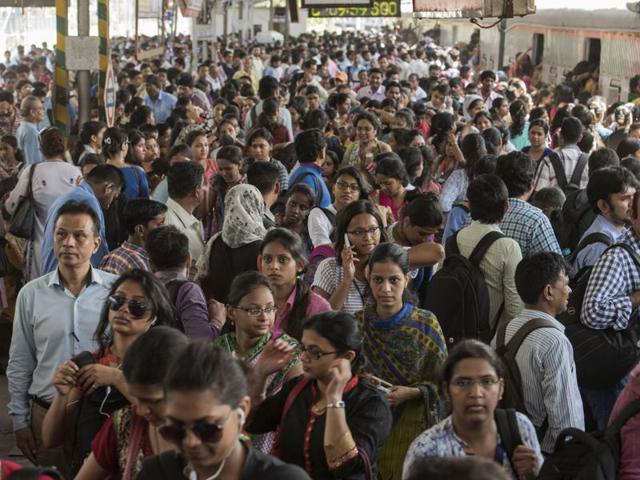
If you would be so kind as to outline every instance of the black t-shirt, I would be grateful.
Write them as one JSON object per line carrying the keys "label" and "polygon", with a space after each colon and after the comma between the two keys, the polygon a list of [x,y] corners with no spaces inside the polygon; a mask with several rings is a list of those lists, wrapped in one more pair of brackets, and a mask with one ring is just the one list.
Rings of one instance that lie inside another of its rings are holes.
{"label": "black t-shirt", "polygon": [[[247,454],[246,461],[239,480],[310,480],[309,476],[298,466],[287,464],[278,459],[243,444]],[[186,478],[183,473],[186,461],[178,451],[168,451],[158,455],[145,459],[141,470],[135,480],[177,480]]]}

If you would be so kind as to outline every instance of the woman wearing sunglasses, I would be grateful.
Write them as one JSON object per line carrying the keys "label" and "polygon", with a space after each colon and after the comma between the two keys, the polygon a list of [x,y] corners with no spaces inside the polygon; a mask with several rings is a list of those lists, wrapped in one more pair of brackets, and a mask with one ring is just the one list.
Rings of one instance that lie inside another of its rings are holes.
{"label": "woman wearing sunglasses", "polygon": [[137,480],[177,480],[181,479],[198,480],[211,480],[219,478],[226,480],[310,480],[299,467],[286,464],[249,446],[242,438],[242,429],[250,408],[249,385],[243,364],[219,347],[205,343],[193,343],[175,361],[165,379],[166,403],[166,422],[160,429],[161,437],[176,448],[145,461]]}
{"label": "woman wearing sunglasses", "polygon": [[162,439],[158,429],[164,422],[165,410],[165,395],[162,383],[170,366],[177,357],[188,345],[188,338],[175,328],[162,326],[154,328],[143,334],[132,343],[122,362],[122,370],[133,404],[113,413],[105,422],[91,443],[91,452],[74,480],[103,480],[109,478],[118,478],[124,480],[134,480],[141,469],[143,459],[170,449],[172,445]]}
{"label": "woman wearing sunglasses", "polygon": [[378,457],[378,465],[381,476],[386,479],[401,479],[404,456],[412,440],[425,429],[439,422],[441,409],[437,387],[437,372],[447,357],[446,345],[440,325],[432,313],[416,307],[413,303],[408,290],[410,271],[407,250],[401,246],[390,242],[378,246],[371,254],[368,264],[368,281],[375,303],[355,314],[364,335],[364,353],[367,360],[367,372],[384,381],[382,388],[388,389],[387,398],[394,413],[394,426]]}
{"label": "woman wearing sunglasses", "polygon": [[410,446],[404,462],[403,472],[405,479],[412,470],[412,466],[425,457],[464,457],[469,455],[487,458],[503,466],[513,479],[528,480],[535,479],[543,461],[542,455],[534,426],[524,414],[516,412],[516,420],[522,444],[514,446],[511,456],[507,453],[509,448],[496,421],[496,407],[504,392],[503,366],[495,351],[485,344],[476,340],[464,340],[454,347],[443,367],[440,385],[443,397],[447,399],[451,407],[451,415],[417,437]]}
{"label": "woman wearing sunglasses", "polygon": [[276,446],[273,453],[286,462],[300,465],[314,479],[359,479],[373,480],[373,466],[379,448],[389,433],[392,420],[390,411],[384,396],[358,375],[365,359],[362,354],[362,338],[355,320],[351,315],[340,312],[326,312],[309,318],[303,328],[301,358],[305,375],[286,383],[279,393],[263,400],[256,390],[254,401],[261,402],[253,411],[246,430],[253,433],[276,431]]}
{"label": "woman wearing sunglasses", "polygon": [[96,352],[85,352],[66,362],[56,370],[52,381],[57,393],[43,421],[43,440],[48,449],[64,443],[70,427],[74,424],[72,473],[76,473],[91,450],[91,441],[100,429],[102,422],[89,423],[77,420],[91,416],[103,421],[115,410],[125,405],[131,398],[120,365],[130,345],[153,325],[174,325],[174,313],[163,286],[151,273],[136,269],[123,274],[113,284],[95,333],[100,349]]}
{"label": "woman wearing sunglasses", "polygon": [[[272,331],[277,309],[269,280],[263,274],[256,272],[246,272],[234,278],[230,288],[227,309],[227,318],[231,320],[235,326],[234,331],[217,338],[214,343],[252,365],[257,379],[262,383],[268,396],[277,393],[285,382],[302,374],[302,369],[297,352],[298,342],[284,333],[275,337]],[[253,446],[266,453],[272,452],[273,435],[267,434],[252,438]]]}

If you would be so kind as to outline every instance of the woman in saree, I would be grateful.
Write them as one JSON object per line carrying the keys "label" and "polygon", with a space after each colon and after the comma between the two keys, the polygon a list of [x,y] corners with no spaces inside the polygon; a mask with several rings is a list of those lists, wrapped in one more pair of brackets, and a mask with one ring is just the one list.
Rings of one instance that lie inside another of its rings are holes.
{"label": "woman in saree", "polygon": [[[231,285],[228,299],[227,316],[234,324],[234,331],[217,338],[213,343],[234,354],[253,366],[256,381],[264,383],[266,396],[271,396],[278,392],[286,381],[303,374],[298,354],[298,342],[284,333],[276,336],[272,332],[277,310],[272,288],[267,277],[257,272],[245,272],[234,279]],[[272,433],[252,437],[254,447],[267,454],[271,452],[274,438]],[[287,357],[287,362],[274,364],[273,357]]]}
{"label": "woman in saree", "polygon": [[394,422],[391,433],[379,452],[377,461],[380,479],[388,480],[400,480],[404,458],[410,444],[422,429],[429,428],[441,419],[441,403],[437,387],[438,370],[447,358],[446,345],[441,328],[433,313],[417,308],[406,298],[410,271],[407,250],[396,244],[382,243],[372,252],[368,264],[368,281],[375,304],[355,313],[363,332],[367,372],[372,382],[379,385],[379,389],[387,391],[387,398],[392,410]]}

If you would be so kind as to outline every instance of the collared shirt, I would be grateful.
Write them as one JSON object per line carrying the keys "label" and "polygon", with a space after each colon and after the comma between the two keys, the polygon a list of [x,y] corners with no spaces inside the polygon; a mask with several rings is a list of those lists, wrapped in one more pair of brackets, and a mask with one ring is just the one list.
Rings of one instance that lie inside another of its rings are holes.
{"label": "collared shirt", "polygon": [[23,120],[20,124],[16,132],[18,148],[22,150],[24,154],[26,164],[35,164],[44,161],[44,158],[40,150],[39,139],[39,133],[36,124]]}
{"label": "collared shirt", "polygon": [[416,102],[427,98],[428,96],[424,90],[420,87],[418,86],[415,91],[411,91],[410,97],[412,102]]}
{"label": "collared shirt", "polygon": [[165,220],[165,225],[173,225],[188,237],[189,241],[189,250],[194,261],[198,259],[204,250],[205,246],[203,234],[203,229],[201,221],[194,216],[170,197],[166,203],[167,209]]}
{"label": "collared shirt", "polygon": [[182,272],[168,270],[166,271],[156,271],[155,276],[165,285],[174,280],[185,282],[178,290],[175,305],[176,310],[181,321],[186,335],[193,340],[211,340],[219,335],[219,330],[214,326],[210,322],[206,299],[202,290],[198,284],[187,280],[186,275]]}
{"label": "collared shirt", "polygon": [[386,98],[385,93],[385,87],[381,84],[376,91],[373,91],[371,86],[366,86],[360,89],[357,94],[357,99],[359,100],[366,97],[378,101],[382,101]]}
{"label": "collared shirt", "polygon": [[[458,436],[453,425],[452,417],[450,416],[421,434],[413,441],[408,450],[404,461],[402,478],[407,478],[414,463],[419,460],[426,457],[464,457],[474,454],[471,446]],[[517,420],[521,438],[524,444],[535,452],[540,467],[543,463],[543,458],[540,451],[540,447],[534,427],[528,418],[520,412],[516,412]],[[502,464],[513,478],[517,478],[502,445],[502,439],[498,437],[498,449],[502,451]]]}
{"label": "collared shirt", "polygon": [[541,252],[549,251],[561,254],[561,250],[550,222],[547,216],[538,208],[522,200],[515,198],[509,198],[509,208],[500,224],[500,228],[504,234],[516,240],[520,246],[521,252],[523,257]]}
{"label": "collared shirt", "polygon": [[[279,175],[278,179],[280,186],[280,190],[284,191],[288,190],[289,186],[289,174],[285,166],[278,160],[272,157],[269,161],[277,167],[279,171]],[[246,161],[246,168],[248,169],[256,160],[252,158],[248,158]]]}
{"label": "collared shirt", "polygon": [[57,266],[57,259],[54,253],[53,245],[54,225],[61,207],[67,202],[71,200],[87,203],[97,215],[100,222],[100,227],[99,232],[101,241],[97,251],[91,258],[91,263],[95,268],[100,263],[102,259],[109,251],[106,239],[105,222],[102,208],[91,187],[85,180],[80,185],[73,190],[58,197],[54,203],[50,207],[44,227],[44,235],[42,241],[42,273],[48,273],[53,271]]}
{"label": "collared shirt", "polygon": [[144,104],[152,109],[156,123],[164,123],[171,114],[177,102],[177,98],[173,95],[166,92],[160,91],[158,97],[155,101],[148,95],[145,97]]}
{"label": "collared shirt", "polygon": [[486,98],[481,94],[483,98],[484,106],[485,110],[488,111],[492,108],[493,104],[493,101],[498,98],[502,98],[502,95],[494,91],[491,91],[490,95]]}
{"label": "collared shirt", "polygon": [[104,257],[98,267],[101,270],[114,274],[119,275],[133,269],[138,269],[150,271],[150,261],[148,253],[144,248],[127,241],[123,242],[121,246],[114,250]]}
{"label": "collared shirt", "polygon": [[[574,275],[584,268],[595,265],[604,252],[609,247],[605,244],[599,242],[588,245],[578,252],[570,273]],[[592,233],[603,233],[611,239],[611,244],[616,243],[626,234],[626,229],[619,229],[602,215],[598,214],[589,228],[584,233],[577,244]]]}
{"label": "collared shirt", "polygon": [[[583,152],[574,143],[557,150],[559,156],[564,167],[566,179],[570,181],[572,175]],[[536,175],[537,179],[535,183],[535,192],[543,188],[558,186],[558,182],[556,176],[553,166],[549,157],[545,157],[543,161],[540,162],[538,171]],[[588,166],[586,166],[583,171],[579,186],[580,189],[586,188],[588,181]]]}
{"label": "collared shirt", "polygon": [[[556,440],[562,429],[571,427],[585,430],[584,417],[581,396],[578,386],[572,345],[564,333],[565,327],[551,315],[537,310],[524,309],[522,314],[509,322],[506,329],[505,343],[509,341],[528,321],[535,319],[544,319],[554,324],[557,328],[544,328],[533,331],[525,338],[516,355],[516,361],[522,380],[524,402],[529,418],[536,427],[540,428],[547,418],[548,428],[541,443],[542,452],[552,453]],[[495,337],[491,344],[495,349],[496,343]]]}
{"label": "collared shirt", "polygon": [[[627,252],[621,248],[612,248],[602,255],[595,265],[591,273],[585,294],[580,318],[583,324],[596,330],[611,328],[615,330],[623,330],[627,328],[632,317],[637,315],[637,308],[634,309],[629,296],[632,292],[640,290],[640,270]],[[636,253],[640,256],[640,239],[631,228],[623,237],[621,242],[631,246]]]}
{"label": "collared shirt", "polygon": [[[278,118],[277,123],[286,127],[289,133],[289,137],[292,139],[294,138],[291,115],[288,109],[283,107],[279,107],[279,114]],[[256,120],[262,111],[263,105],[263,99],[257,104],[255,105],[249,115],[246,116],[245,121],[245,131],[249,132],[252,128],[253,124],[253,119],[255,116]]]}
{"label": "collared shirt", "polygon": [[[322,169],[315,164],[301,164],[292,171],[289,177],[289,185],[296,183],[296,179],[302,177],[299,183],[303,183],[309,186],[317,198],[319,193],[321,200],[319,206],[325,208],[331,205],[331,196],[328,188],[322,176]],[[317,192],[318,188],[320,188],[321,192]]]}
{"label": "collared shirt", "polygon": [[[522,258],[522,254],[518,243],[511,238],[507,237],[498,240],[490,247],[479,265],[487,285],[490,303],[490,318],[491,328],[495,327],[495,321],[498,313],[503,305],[502,313],[498,321],[507,321],[519,315],[523,307],[522,301],[516,289],[514,276],[516,267]],[[462,255],[468,258],[473,250],[482,238],[487,234],[494,231],[501,231],[497,224],[484,224],[475,220],[470,225],[460,230],[457,236],[458,247]]]}
{"label": "collared shirt", "polygon": [[[279,334],[287,329],[289,318],[294,305],[297,291],[297,287],[294,287],[291,293],[284,304],[278,312],[272,329],[276,338]],[[309,291],[309,300],[307,308],[305,312],[305,317],[308,318],[314,315],[332,310],[330,303],[324,298],[312,291]]]}
{"label": "collared shirt", "polygon": [[46,401],[52,401],[55,391],[52,382],[54,371],[65,361],[83,351],[95,351],[97,347],[94,337],[94,333],[99,321],[102,309],[112,283],[117,278],[113,275],[91,268],[91,279],[76,298],[63,286],[57,269],[50,273],[30,282],[21,289],[18,295],[15,313],[7,374],[11,399],[9,405],[9,411],[16,430],[28,426],[29,396],[36,396]]}

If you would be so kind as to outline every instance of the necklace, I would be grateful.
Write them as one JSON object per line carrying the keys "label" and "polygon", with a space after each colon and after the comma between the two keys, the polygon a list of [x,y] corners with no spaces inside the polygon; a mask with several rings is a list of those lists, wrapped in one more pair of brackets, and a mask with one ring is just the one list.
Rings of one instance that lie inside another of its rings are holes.
{"label": "necklace", "polygon": [[[223,468],[224,468],[226,461],[226,457],[221,463],[217,471],[213,474],[205,479],[203,480],[213,480],[217,478],[221,473]],[[194,470],[190,470],[189,475],[189,480],[198,480],[198,476],[196,471]]]}

